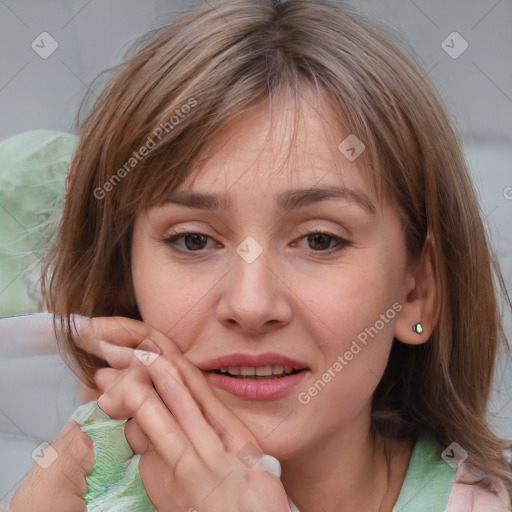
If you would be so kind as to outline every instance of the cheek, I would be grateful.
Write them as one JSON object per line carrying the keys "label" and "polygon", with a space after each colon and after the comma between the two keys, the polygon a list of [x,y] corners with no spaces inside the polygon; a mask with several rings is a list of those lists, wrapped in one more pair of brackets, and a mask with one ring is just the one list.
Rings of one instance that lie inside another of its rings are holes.
{"label": "cheek", "polygon": [[[312,299],[307,302],[309,314],[304,314],[303,318],[308,320],[307,329],[321,355],[310,379],[300,390],[305,393],[299,403],[313,405],[312,409],[319,413],[332,402],[345,404],[338,412],[342,417],[349,417],[368,401],[381,378],[386,366],[393,340],[396,317],[403,306],[396,300],[399,296],[400,284],[397,278],[399,269],[380,259],[374,258],[361,259],[358,264],[351,265],[350,269],[340,270],[333,279],[325,282],[321,290],[311,293],[312,281],[302,282],[301,294]],[[314,316],[311,311],[318,312]]]}
{"label": "cheek", "polygon": [[332,358],[334,354],[342,354],[350,348],[352,341],[357,340],[364,342],[374,338],[381,340],[392,338],[397,306],[393,307],[399,295],[400,284],[397,280],[397,273],[384,262],[374,258],[360,258],[359,262],[332,273],[329,279],[324,279],[320,287],[318,279],[312,277],[298,280],[297,295],[304,297],[302,318],[308,322],[307,328],[314,336],[315,342]]}
{"label": "cheek", "polygon": [[136,300],[142,319],[154,328],[165,334],[171,339],[184,351],[189,339],[196,339],[212,306],[208,301],[207,291],[212,287],[203,281],[199,282],[191,270],[171,264],[164,251],[155,249],[155,247],[139,245],[137,249],[132,252],[132,274]]}
{"label": "cheek", "polygon": [[396,311],[386,300],[381,300],[387,307],[380,308],[377,300],[370,308],[368,302],[354,300],[341,314],[331,307],[331,323],[337,330],[337,335],[317,337],[319,348],[322,353],[321,362],[308,380],[298,390],[296,398],[298,413],[295,420],[299,423],[297,430],[303,432],[311,432],[312,437],[329,436],[343,426],[350,430],[350,425],[361,425],[356,418],[369,417],[371,398],[382,377],[387,364],[393,340],[393,334]]}

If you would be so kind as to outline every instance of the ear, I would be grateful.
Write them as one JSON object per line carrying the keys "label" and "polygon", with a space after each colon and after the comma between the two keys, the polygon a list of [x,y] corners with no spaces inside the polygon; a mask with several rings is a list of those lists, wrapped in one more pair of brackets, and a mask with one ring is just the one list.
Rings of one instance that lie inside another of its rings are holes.
{"label": "ear", "polygon": [[[397,317],[395,325],[395,338],[406,344],[420,344],[428,341],[438,321],[440,304],[438,287],[436,281],[436,270],[434,264],[434,255],[435,247],[433,237],[427,235],[420,258],[410,268],[407,272],[404,289],[401,299],[402,309]],[[422,323],[423,330],[421,334],[414,331],[413,326],[418,323]]]}

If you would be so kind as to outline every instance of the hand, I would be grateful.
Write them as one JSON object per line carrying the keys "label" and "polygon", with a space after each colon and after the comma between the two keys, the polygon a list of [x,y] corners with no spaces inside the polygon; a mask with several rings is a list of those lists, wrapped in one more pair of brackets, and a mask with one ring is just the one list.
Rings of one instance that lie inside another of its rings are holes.
{"label": "hand", "polygon": [[75,421],[70,420],[64,427],[50,446],[57,452],[57,459],[49,466],[44,469],[36,463],[32,467],[18,488],[11,502],[10,507],[10,512],[85,512],[86,504],[82,497],[87,491],[85,476],[92,470],[94,462],[94,452],[92,440],[83,432]]}
{"label": "hand", "polygon": [[[253,433],[218,400],[200,370],[189,361],[169,338],[142,322],[120,317],[92,319],[88,327],[83,321],[79,329],[83,348],[106,360],[111,368],[97,370],[95,381],[104,394],[98,401],[100,408],[113,419],[134,418],[127,423],[125,434],[133,450],[142,454],[139,466],[141,477],[151,500],[160,512],[196,511],[203,512],[250,512],[261,511],[290,512],[287,496],[279,478],[265,470],[260,461],[249,468],[237,455],[241,449],[249,445],[252,453],[263,454]],[[144,340],[142,347],[135,351]]]}

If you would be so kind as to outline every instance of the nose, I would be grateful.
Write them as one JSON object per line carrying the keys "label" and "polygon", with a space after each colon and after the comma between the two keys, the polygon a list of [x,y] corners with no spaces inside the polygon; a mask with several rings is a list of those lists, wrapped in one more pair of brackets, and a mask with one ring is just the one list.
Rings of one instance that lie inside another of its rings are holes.
{"label": "nose", "polygon": [[222,282],[222,295],[217,308],[217,319],[228,328],[240,330],[240,334],[251,335],[258,335],[281,328],[290,323],[292,316],[291,298],[294,294],[284,281],[283,272],[276,258],[271,258],[268,249],[264,249],[253,261],[251,257],[245,257],[242,246],[240,252],[234,255],[234,266]]}

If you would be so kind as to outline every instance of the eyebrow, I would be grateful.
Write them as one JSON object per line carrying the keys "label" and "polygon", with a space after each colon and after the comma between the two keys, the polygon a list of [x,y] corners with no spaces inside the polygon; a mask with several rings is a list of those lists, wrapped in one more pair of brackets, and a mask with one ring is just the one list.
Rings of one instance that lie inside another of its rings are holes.
{"label": "eyebrow", "polygon": [[[301,208],[323,201],[333,199],[342,199],[350,203],[354,203],[372,215],[376,213],[375,207],[369,198],[362,193],[342,186],[330,186],[328,187],[314,187],[310,188],[289,190],[282,193],[277,197],[277,206],[279,210],[284,211]],[[224,211],[229,208],[229,202],[227,198],[208,193],[203,193],[184,191],[174,192],[166,199],[166,203],[175,204],[190,208],[216,211]]]}

